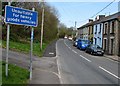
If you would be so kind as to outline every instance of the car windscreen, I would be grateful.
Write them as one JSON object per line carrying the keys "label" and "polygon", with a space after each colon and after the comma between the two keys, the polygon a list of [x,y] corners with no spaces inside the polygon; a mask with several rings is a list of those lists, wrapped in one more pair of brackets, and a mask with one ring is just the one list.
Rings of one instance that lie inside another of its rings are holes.
{"label": "car windscreen", "polygon": [[84,40],[80,42],[83,44],[88,44],[89,42]]}
{"label": "car windscreen", "polygon": [[101,49],[101,47],[97,45],[93,45],[92,47],[96,49]]}

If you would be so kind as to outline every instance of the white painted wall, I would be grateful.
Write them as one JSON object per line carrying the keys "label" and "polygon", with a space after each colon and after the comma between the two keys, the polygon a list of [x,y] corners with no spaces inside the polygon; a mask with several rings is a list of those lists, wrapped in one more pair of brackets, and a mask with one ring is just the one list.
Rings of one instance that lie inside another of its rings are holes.
{"label": "white painted wall", "polygon": [[[103,34],[102,36],[103,30],[103,23],[101,23],[101,32],[99,34],[100,28],[100,24],[96,24],[95,26],[94,24],[94,34],[93,32],[94,35],[93,40],[93,44],[95,44],[95,37],[96,39],[96,44],[100,46],[101,48],[102,46],[103,36],[102,38]],[[97,25],[97,33],[95,35],[96,29],[96,25]]]}

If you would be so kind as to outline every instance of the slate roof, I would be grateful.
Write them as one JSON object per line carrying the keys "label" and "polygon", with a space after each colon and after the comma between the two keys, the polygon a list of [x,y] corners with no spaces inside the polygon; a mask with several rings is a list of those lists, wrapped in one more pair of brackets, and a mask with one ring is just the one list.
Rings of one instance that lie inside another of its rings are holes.
{"label": "slate roof", "polygon": [[76,29],[78,29],[78,30],[88,26],[93,25],[100,23],[104,23],[104,22],[117,19],[120,20],[120,12],[118,12],[112,15],[108,16],[105,16],[107,17],[100,19],[102,20],[97,20],[86,24]]}

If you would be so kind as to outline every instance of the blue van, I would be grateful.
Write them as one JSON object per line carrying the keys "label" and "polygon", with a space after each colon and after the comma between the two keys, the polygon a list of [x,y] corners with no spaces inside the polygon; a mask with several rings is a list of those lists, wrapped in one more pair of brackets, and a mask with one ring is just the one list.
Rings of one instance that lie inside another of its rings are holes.
{"label": "blue van", "polygon": [[77,46],[78,49],[85,50],[88,46],[89,45],[91,44],[89,40],[79,40]]}

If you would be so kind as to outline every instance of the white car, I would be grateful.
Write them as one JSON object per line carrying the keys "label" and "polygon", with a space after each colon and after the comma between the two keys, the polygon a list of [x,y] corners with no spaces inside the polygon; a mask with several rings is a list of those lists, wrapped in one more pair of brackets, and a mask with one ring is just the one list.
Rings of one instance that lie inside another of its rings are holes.
{"label": "white car", "polygon": [[72,40],[72,37],[67,38],[70,40]]}
{"label": "white car", "polygon": [[63,37],[66,39],[67,39],[67,36]]}

